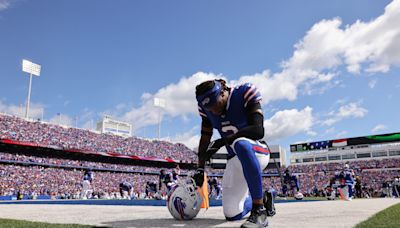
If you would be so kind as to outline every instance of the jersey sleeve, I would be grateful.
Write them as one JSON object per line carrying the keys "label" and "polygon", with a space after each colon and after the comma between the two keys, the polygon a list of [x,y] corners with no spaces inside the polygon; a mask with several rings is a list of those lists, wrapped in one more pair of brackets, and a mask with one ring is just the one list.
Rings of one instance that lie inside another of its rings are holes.
{"label": "jersey sleeve", "polygon": [[206,112],[204,110],[201,106],[198,106],[198,110],[199,114],[202,118],[207,118]]}
{"label": "jersey sleeve", "polygon": [[256,103],[262,101],[261,93],[259,91],[256,87],[255,85],[248,83],[241,85],[241,88],[240,88],[243,94],[244,103],[244,107],[247,107],[247,105]]}
{"label": "jersey sleeve", "polygon": [[202,119],[202,125],[203,125],[202,127],[212,128],[212,124],[206,113],[202,107],[200,106],[198,106],[198,110],[199,114]]}

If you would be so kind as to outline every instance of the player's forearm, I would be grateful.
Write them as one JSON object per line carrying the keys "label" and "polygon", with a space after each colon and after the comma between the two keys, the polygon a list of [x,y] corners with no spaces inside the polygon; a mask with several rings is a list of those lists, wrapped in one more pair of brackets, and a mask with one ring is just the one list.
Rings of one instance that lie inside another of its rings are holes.
{"label": "player's forearm", "polygon": [[264,137],[263,116],[261,111],[257,109],[247,114],[247,122],[250,125],[241,129],[236,133],[229,136],[225,138],[226,143],[230,145],[232,144],[234,140],[238,138],[243,137],[255,140],[261,139]]}
{"label": "player's forearm", "polygon": [[200,168],[204,168],[206,162],[205,157],[206,157],[205,154],[207,150],[207,148],[210,142],[211,138],[211,136],[207,135],[202,135],[200,139],[200,141],[198,149],[198,167]]}
{"label": "player's forearm", "polygon": [[234,142],[234,140],[238,138],[243,137],[255,140],[262,139],[264,136],[264,130],[263,126],[259,126],[253,125],[251,126],[250,126],[243,128],[236,133],[225,138],[226,143],[230,145]]}

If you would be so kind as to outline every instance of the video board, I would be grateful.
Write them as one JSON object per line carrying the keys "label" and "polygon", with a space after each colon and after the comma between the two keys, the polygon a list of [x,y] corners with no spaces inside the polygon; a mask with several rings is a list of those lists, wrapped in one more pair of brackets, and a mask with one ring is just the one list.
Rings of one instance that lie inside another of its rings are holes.
{"label": "video board", "polygon": [[367,144],[378,144],[392,142],[400,142],[400,133],[390,133],[388,134],[374,135],[368,136],[349,138],[329,140],[313,142],[302,143],[298,144],[290,144],[290,152],[300,152],[326,149],[339,147],[350,146],[360,145]]}

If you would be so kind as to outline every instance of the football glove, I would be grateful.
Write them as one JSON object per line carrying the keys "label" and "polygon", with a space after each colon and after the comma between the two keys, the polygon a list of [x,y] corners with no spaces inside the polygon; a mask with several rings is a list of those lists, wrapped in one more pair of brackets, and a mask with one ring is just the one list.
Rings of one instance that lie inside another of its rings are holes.
{"label": "football glove", "polygon": [[203,185],[204,181],[204,168],[198,168],[195,173],[194,172],[193,178],[196,184],[196,186],[201,187]]}
{"label": "football glove", "polygon": [[221,138],[216,140],[210,142],[210,143],[207,149],[207,153],[212,155],[216,153],[219,149],[225,145],[225,141]]}
{"label": "football glove", "polygon": [[221,138],[210,142],[207,149],[204,153],[200,154],[199,153],[199,158],[204,161],[208,161],[212,156],[214,154],[223,146],[225,145],[225,141]]}

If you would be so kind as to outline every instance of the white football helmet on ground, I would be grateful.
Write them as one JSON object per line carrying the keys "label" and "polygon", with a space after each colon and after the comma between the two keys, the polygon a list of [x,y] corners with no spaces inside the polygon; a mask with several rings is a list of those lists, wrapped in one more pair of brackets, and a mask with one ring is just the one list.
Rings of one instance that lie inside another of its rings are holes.
{"label": "white football helmet on ground", "polygon": [[201,207],[202,199],[196,188],[195,184],[193,179],[189,178],[189,179],[178,180],[178,181],[168,194],[167,205],[169,211],[174,218],[178,220],[190,220],[197,216],[198,212],[199,212]]}
{"label": "white football helmet on ground", "polygon": [[301,192],[299,192],[295,194],[294,197],[296,200],[303,200],[304,196]]}

